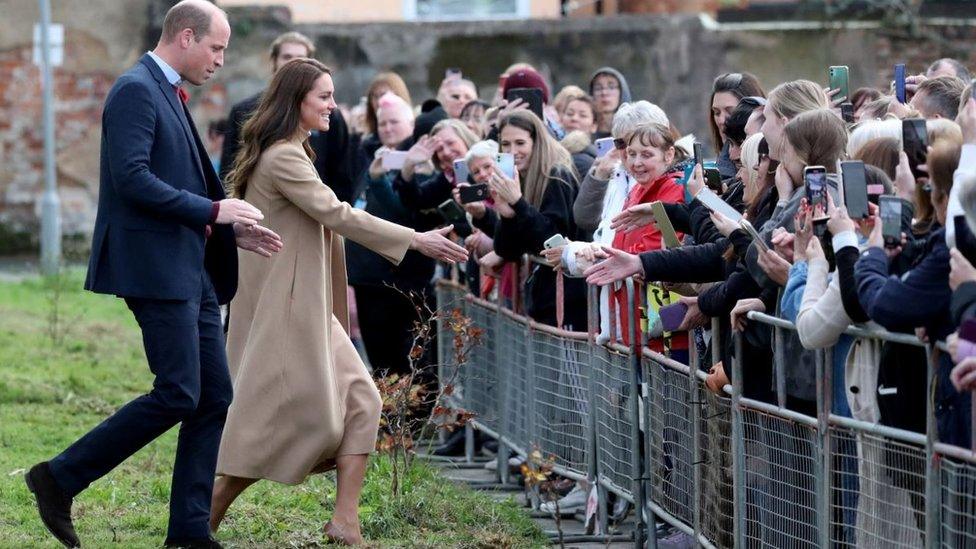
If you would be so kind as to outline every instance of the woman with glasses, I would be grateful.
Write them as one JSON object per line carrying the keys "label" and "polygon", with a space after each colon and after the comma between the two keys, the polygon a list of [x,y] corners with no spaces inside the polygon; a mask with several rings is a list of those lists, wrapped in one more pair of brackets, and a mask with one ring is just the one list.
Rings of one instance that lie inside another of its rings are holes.
{"label": "woman with glasses", "polygon": [[597,129],[594,135],[594,139],[609,137],[615,113],[620,106],[631,101],[631,93],[627,81],[619,71],[611,67],[604,67],[597,70],[590,79],[589,94],[594,98],[598,112]]}
{"label": "woman with glasses", "polygon": [[463,107],[460,115],[460,119],[480,140],[485,137],[487,129],[487,112],[491,107],[487,102],[477,99],[470,102]]}

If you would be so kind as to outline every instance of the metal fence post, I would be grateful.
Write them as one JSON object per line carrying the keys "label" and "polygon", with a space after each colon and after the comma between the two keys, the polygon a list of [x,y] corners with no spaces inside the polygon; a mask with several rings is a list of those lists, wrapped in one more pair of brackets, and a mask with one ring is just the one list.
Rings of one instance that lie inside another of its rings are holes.
{"label": "metal fence post", "polygon": [[629,399],[631,420],[632,470],[636,522],[634,539],[636,548],[642,549],[647,531],[647,526],[643,508],[646,501],[640,454],[641,453],[639,411],[640,406],[638,400],[641,396],[640,369],[640,343],[639,320],[635,318],[637,291],[633,279],[627,278],[626,283],[627,298],[626,305],[629,310],[627,315],[628,321],[628,332],[630,336],[632,358],[631,371],[631,398]]}
{"label": "metal fence post", "polygon": [[742,377],[743,370],[741,360],[743,349],[742,333],[737,331],[733,335],[734,339],[735,355],[732,362],[732,407],[733,483],[734,547],[746,547],[746,525],[747,497],[745,467],[745,434],[740,401],[743,386]]}
{"label": "metal fence post", "polygon": [[[596,433],[596,416],[597,402],[596,379],[597,361],[595,355],[598,348],[596,341],[599,330],[599,287],[587,283],[587,331],[589,335],[588,342],[588,361],[589,373],[587,377],[587,394],[589,415],[587,423],[587,437],[588,451],[587,478],[590,483],[587,491],[588,496],[599,483],[598,470],[598,443]],[[598,511],[594,531],[594,535],[604,535],[607,530],[606,519],[606,502],[602,501],[602,507],[605,515],[601,517]],[[598,509],[601,505],[601,496],[600,491],[597,487],[598,503]]]}
{"label": "metal fence post", "polygon": [[[510,448],[504,440],[512,435],[507,430],[511,415],[515,413],[511,406],[502,405],[503,410],[500,414],[498,450],[496,455],[497,477],[501,485],[509,485],[511,480],[509,472],[508,461],[511,455]],[[502,356],[503,337],[501,337],[502,313],[504,306],[504,295],[502,291],[501,278],[497,285],[496,296],[498,305],[496,313],[496,358]],[[503,373],[500,369],[498,377],[502,388],[500,397],[503,403],[508,403],[508,393],[512,390],[513,382],[512,378],[514,369],[510,361],[498,365],[506,369]],[[513,312],[519,289],[518,268],[513,269]]]}
{"label": "metal fence post", "polygon": [[700,361],[696,348],[693,352],[689,352],[689,367],[688,374],[690,407],[692,476],[692,500],[691,504],[693,535],[695,546],[698,546],[698,542],[701,531],[701,508],[703,503],[702,492],[702,471],[701,467],[703,464],[701,446],[701,407],[704,403],[700,399],[705,396],[700,393],[697,381],[697,372],[700,367]]}
{"label": "metal fence post", "polygon": [[927,344],[925,348],[927,358],[928,373],[926,411],[926,440],[925,451],[927,464],[925,478],[926,507],[925,520],[925,545],[930,548],[940,547],[941,521],[941,476],[938,456],[935,450],[935,444],[938,439],[938,431],[935,413],[935,398],[938,370],[938,354],[934,346]]}
{"label": "metal fence post", "polygon": [[830,509],[831,505],[830,490],[831,458],[829,434],[828,430],[829,402],[829,394],[831,390],[830,373],[831,368],[826,362],[825,351],[819,349],[815,352],[816,374],[816,389],[818,429],[818,447],[817,456],[819,460],[819,467],[815,467],[815,477],[816,519],[819,543],[820,547],[828,547],[830,543]]}
{"label": "metal fence post", "polygon": [[786,408],[786,387],[784,358],[785,350],[784,348],[785,344],[783,331],[777,326],[773,326],[773,332],[774,354],[773,359],[774,369],[776,380],[776,387],[777,403],[780,408]]}

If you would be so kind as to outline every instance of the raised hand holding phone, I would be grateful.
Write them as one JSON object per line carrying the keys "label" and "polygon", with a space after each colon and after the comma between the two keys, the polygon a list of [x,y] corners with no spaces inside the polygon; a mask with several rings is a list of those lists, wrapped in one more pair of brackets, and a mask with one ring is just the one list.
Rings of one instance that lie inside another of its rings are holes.
{"label": "raised hand holding phone", "polygon": [[802,199],[800,208],[799,208],[795,217],[794,223],[796,230],[793,245],[793,257],[795,261],[801,261],[806,259],[806,253],[808,246],[813,234],[813,219],[812,210],[804,203],[806,199]]}
{"label": "raised hand holding phone", "polygon": [[710,211],[710,218],[718,231],[726,238],[736,230],[740,228],[739,224],[717,211]]}
{"label": "raised hand holding phone", "polygon": [[[842,206],[836,206],[833,201],[832,197],[828,194],[828,202],[827,211],[829,218],[827,222],[827,227],[832,235],[837,235],[843,232],[856,230],[857,226],[847,213],[846,207]],[[868,215],[870,218],[870,209]]]}
{"label": "raised hand holding phone", "polygon": [[829,66],[828,73],[829,85],[827,90],[832,100],[832,106],[836,106],[848,100],[850,95],[849,90],[849,70],[848,66]]}
{"label": "raised hand holding phone", "polygon": [[606,181],[612,176],[614,171],[620,164],[620,153],[615,148],[605,155],[596,159],[593,164],[593,174],[596,179],[602,181]]}
{"label": "raised hand holding phone", "polygon": [[[518,181],[518,175],[516,171],[514,179],[507,177],[497,165],[494,172],[491,176],[488,184],[496,201],[496,207],[498,202],[500,202],[507,206],[515,204],[522,196],[520,185]],[[511,211],[511,215],[505,217],[513,216],[515,211]],[[503,212],[499,211],[500,215]]]}
{"label": "raised hand holding phone", "polygon": [[[705,187],[703,168],[700,163],[696,163],[690,176],[687,183],[687,188],[688,192],[692,197],[697,196],[700,191]],[[696,146],[700,148],[700,144],[696,143]]]}

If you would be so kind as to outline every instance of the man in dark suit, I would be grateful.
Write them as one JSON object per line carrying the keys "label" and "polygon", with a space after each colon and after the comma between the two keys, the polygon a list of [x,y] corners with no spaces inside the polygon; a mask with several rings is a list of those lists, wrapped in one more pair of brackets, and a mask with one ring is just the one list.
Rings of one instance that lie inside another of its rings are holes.
{"label": "man in dark suit", "polygon": [[[350,143],[350,136],[346,122],[338,108],[330,113],[330,124],[328,132],[313,131],[309,143],[316,155],[314,163],[321,178],[335,193],[341,201],[351,202],[354,192],[354,178],[352,174]],[[228,116],[228,128],[223,145],[220,163],[220,178],[224,180],[232,168],[233,162],[240,147],[241,128],[257,107],[261,97],[260,92],[234,105]],[[300,57],[315,57],[315,46],[309,38],[298,32],[287,32],[277,37],[271,46],[270,55],[272,73],[292,59]]]}
{"label": "man in dark suit", "polygon": [[183,0],[168,11],[158,46],[118,79],[106,98],[102,121],[100,195],[85,289],[122,297],[140,325],[149,366],[155,376],[152,391],[134,399],[56,457],[33,467],[25,476],[45,525],[66,547],[80,546],[69,515],[74,496],[177,423],[181,423],[173,475],[167,545],[177,547],[220,547],[209,533],[210,502],[219,442],[232,393],[218,306],[234,297],[237,281],[237,246],[268,256],[280,249],[281,241],[274,233],[257,225],[263,214],[243,200],[227,199],[186,107],[182,82],[201,86],[221,66],[231,31],[225,14],[206,0]]}

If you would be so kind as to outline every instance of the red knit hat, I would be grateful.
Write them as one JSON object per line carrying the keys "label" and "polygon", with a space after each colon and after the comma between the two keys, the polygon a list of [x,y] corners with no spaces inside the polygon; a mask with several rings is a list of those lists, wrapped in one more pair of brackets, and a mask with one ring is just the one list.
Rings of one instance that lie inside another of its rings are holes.
{"label": "red knit hat", "polygon": [[502,92],[502,96],[505,97],[510,89],[524,88],[536,88],[542,91],[544,103],[549,103],[549,89],[543,77],[536,71],[529,69],[522,69],[508,75],[505,81]]}

